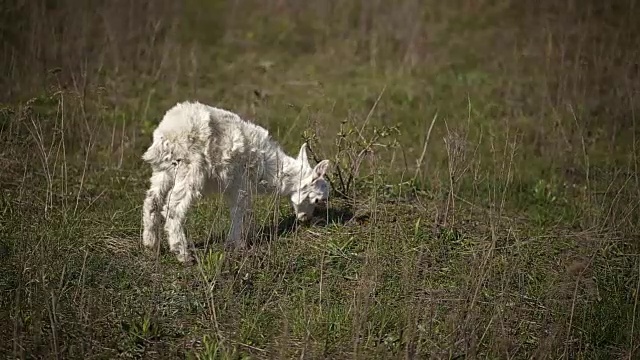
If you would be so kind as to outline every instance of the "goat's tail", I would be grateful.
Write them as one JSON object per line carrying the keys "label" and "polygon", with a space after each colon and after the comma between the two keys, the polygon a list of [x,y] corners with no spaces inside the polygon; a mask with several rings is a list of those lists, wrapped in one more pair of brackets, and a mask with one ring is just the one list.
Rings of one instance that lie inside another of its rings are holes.
{"label": "goat's tail", "polygon": [[152,164],[157,164],[163,162],[163,159],[170,153],[164,149],[168,148],[166,147],[165,140],[161,137],[155,137],[153,142],[142,156],[142,159],[146,162]]}
{"label": "goat's tail", "polygon": [[184,150],[177,144],[164,137],[162,134],[154,134],[154,138],[153,142],[147,150],[142,156],[142,159],[149,164],[157,166],[168,165],[176,160],[180,160],[186,155]]}

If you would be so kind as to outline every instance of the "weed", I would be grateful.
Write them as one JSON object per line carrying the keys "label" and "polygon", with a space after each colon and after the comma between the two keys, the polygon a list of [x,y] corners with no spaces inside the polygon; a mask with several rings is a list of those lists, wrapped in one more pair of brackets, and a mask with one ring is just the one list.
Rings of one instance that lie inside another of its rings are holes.
{"label": "weed", "polygon": [[[372,133],[363,133],[371,115],[371,111],[362,125],[358,128],[355,123],[347,119],[341,121],[339,130],[335,136],[335,155],[330,158],[335,169],[335,175],[328,178],[332,188],[336,191],[338,196],[352,199],[356,197],[355,186],[359,178],[363,163],[369,156],[375,156],[375,149],[385,149],[399,145],[396,140],[401,131],[397,126],[389,127],[385,126],[372,128]],[[305,141],[311,144],[309,151],[316,161],[326,155],[323,154],[315,154],[313,145],[317,144],[318,138],[312,133],[303,134]]]}

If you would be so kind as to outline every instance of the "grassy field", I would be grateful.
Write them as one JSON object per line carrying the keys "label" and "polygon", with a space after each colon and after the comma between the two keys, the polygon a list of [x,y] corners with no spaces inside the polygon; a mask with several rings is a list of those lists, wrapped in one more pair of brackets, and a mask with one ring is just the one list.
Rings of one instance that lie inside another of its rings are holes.
{"label": "grassy field", "polygon": [[[0,354],[7,358],[288,359],[352,358],[543,359],[640,359],[640,227],[640,187],[636,114],[640,95],[638,5],[633,1],[575,3],[571,1],[512,2],[504,0],[402,1],[185,0],[10,2],[0,8],[0,260]],[[229,222],[228,211],[215,196],[199,203],[188,217],[187,232],[196,245],[197,265],[184,268],[164,247],[158,257],[141,248],[141,206],[151,170],[139,158],[151,141],[151,132],[169,107],[188,98],[229,109],[267,128],[291,155],[307,140],[316,160],[331,158],[332,197],[319,225],[297,225],[286,201],[266,195],[255,203],[256,225],[251,248],[245,252],[227,252],[222,244]]]}

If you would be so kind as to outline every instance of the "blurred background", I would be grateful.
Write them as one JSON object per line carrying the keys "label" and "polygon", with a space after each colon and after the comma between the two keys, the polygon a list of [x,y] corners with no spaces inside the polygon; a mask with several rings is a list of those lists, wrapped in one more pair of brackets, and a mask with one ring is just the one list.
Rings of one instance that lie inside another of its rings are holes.
{"label": "blurred background", "polygon": [[[520,1],[458,0],[449,2],[404,0],[398,2],[329,0],[313,2],[289,1],[214,0],[156,1],[112,1],[37,0],[5,2],[0,11],[2,100],[19,99],[58,90],[74,91],[88,101],[132,115],[136,122],[156,121],[160,110],[179,100],[193,98],[222,105],[271,122],[270,110],[280,113],[281,121],[304,108],[339,119],[369,107],[385,86],[384,108],[374,115],[390,122],[419,127],[430,120],[437,110],[445,118],[467,118],[468,101],[481,121],[526,127],[528,142],[533,142],[547,155],[563,150],[549,144],[570,142],[576,126],[592,132],[588,140],[614,143],[630,133],[638,88],[638,10],[634,1]],[[415,131],[413,141],[419,145],[422,131]]]}

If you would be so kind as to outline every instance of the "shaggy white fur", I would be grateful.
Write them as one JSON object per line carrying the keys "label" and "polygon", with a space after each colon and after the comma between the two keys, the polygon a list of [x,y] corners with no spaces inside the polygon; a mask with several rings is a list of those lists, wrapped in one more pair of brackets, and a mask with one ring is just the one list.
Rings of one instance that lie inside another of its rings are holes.
{"label": "shaggy white fur", "polygon": [[187,212],[194,201],[209,193],[221,193],[231,209],[231,225],[227,240],[228,245],[244,248],[245,242],[242,235],[243,223],[248,215],[252,192],[273,192],[289,197],[299,220],[309,220],[317,204],[326,202],[330,188],[324,177],[330,161],[322,160],[313,169],[307,160],[306,143],[301,146],[297,159],[286,155],[265,129],[242,119],[232,112],[195,102],[182,102],[168,110],[153,134],[153,142],[141,158],[152,166],[151,185],[146,195],[143,208],[143,245],[156,250],[159,244],[159,228],[163,218],[170,248],[181,262],[188,262],[192,260],[183,226]]}

